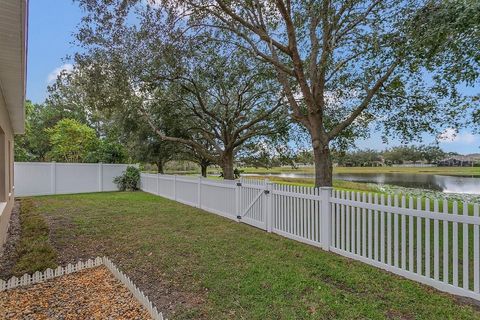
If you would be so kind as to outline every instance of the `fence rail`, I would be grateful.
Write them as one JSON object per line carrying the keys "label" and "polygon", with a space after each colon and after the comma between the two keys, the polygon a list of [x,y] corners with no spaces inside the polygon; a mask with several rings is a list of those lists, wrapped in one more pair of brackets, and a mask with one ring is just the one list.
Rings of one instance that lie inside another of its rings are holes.
{"label": "fence rail", "polygon": [[299,241],[323,248],[353,259],[361,261],[447,292],[480,300],[480,240],[479,235],[480,213],[479,204],[461,203],[392,195],[338,191],[328,188],[314,188],[275,184],[265,180],[243,179],[236,181],[218,181],[201,178],[154,174],[141,174],[142,190],[174,200]]}

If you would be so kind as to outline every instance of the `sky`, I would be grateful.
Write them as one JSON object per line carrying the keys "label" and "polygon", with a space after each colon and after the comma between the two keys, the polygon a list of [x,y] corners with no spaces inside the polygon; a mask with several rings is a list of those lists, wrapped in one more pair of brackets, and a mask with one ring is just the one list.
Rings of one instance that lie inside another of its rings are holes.
{"label": "sky", "polygon": [[[71,0],[30,0],[29,17],[28,69],[27,74],[27,98],[35,103],[42,103],[47,96],[47,86],[53,82],[60,71],[64,69],[71,69],[73,64],[65,58],[74,54],[78,50],[73,43],[73,34],[83,15],[81,9]],[[463,154],[480,153],[480,135],[474,134],[468,130],[463,130],[456,135],[452,130],[447,130],[444,134],[445,139],[440,142],[440,147],[447,152],[457,152]],[[394,140],[387,145],[382,142],[381,135],[372,129],[371,137],[365,140],[359,140],[356,144],[359,148],[366,149],[366,148],[380,150],[401,144]],[[429,144],[435,142],[435,137],[430,135],[423,135],[423,144]]]}

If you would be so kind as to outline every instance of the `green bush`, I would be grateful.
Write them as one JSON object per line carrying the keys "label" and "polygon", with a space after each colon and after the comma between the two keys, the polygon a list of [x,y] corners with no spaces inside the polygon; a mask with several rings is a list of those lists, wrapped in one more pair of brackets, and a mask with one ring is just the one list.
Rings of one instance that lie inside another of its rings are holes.
{"label": "green bush", "polygon": [[113,181],[115,183],[116,183],[120,191],[134,191],[139,190],[140,175],[140,171],[137,167],[129,166],[123,174],[122,176],[115,177]]}

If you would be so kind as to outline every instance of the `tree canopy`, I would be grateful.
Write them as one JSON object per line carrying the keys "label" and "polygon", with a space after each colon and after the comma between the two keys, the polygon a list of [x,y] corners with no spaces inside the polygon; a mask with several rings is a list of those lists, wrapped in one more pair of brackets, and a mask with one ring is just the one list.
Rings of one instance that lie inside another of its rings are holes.
{"label": "tree canopy", "polygon": [[98,143],[98,139],[93,129],[72,119],[61,119],[54,127],[45,129],[49,137],[49,140],[52,147],[48,155],[51,160],[63,162],[84,162],[94,150]]}
{"label": "tree canopy", "polygon": [[[448,127],[456,128],[466,124],[465,120],[476,104],[458,91],[460,85],[472,85],[478,78],[480,65],[479,6],[478,1],[402,0],[352,0],[289,1],[281,0],[230,1],[218,0],[147,1],[101,0],[78,0],[87,13],[77,37],[85,52],[76,56],[77,63],[89,66],[83,70],[94,75],[88,85],[97,84],[91,91],[95,100],[113,106],[135,107],[161,139],[185,144],[223,167],[226,178],[231,178],[231,161],[241,141],[265,136],[281,116],[270,116],[288,105],[290,118],[309,132],[316,169],[316,186],[330,186],[332,182],[332,144],[346,145],[357,137],[366,134],[370,124],[376,125],[386,137],[394,136],[405,141],[419,139],[421,132],[436,134]],[[180,123],[182,135],[169,135],[164,128]],[[259,99],[253,104],[245,101],[254,96]],[[257,101],[265,102],[263,109],[258,109]],[[246,85],[253,75],[254,86]],[[254,136],[249,132],[253,127],[257,125]],[[248,92],[240,95],[242,88],[248,88]],[[267,88],[268,94],[258,95]]]}
{"label": "tree canopy", "polygon": [[[233,46],[211,43],[209,34],[201,36],[177,35],[175,28],[166,30],[165,22],[157,11],[147,9],[138,15],[139,26],[130,24],[119,15],[111,18],[121,23],[115,28],[107,28],[104,24],[111,14],[108,10],[93,19],[98,27],[86,25],[77,37],[87,48],[86,54],[76,56],[78,65],[92,75],[88,90],[90,97],[103,102],[102,108],[119,113],[135,113],[162,140],[184,145],[202,159],[220,166],[226,179],[234,179],[234,156],[247,144],[262,140],[288,139],[289,121],[284,96],[269,67],[256,61]],[[159,29],[168,33],[159,39]],[[141,48],[148,47],[148,56]]]}

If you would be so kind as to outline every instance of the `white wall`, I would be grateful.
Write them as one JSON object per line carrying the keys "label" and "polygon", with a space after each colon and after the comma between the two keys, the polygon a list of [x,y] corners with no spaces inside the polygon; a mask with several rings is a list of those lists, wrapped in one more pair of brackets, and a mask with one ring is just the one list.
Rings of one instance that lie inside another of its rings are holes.
{"label": "white wall", "polygon": [[113,182],[114,178],[121,175],[129,165],[125,164],[105,164],[63,163],[19,162],[15,162],[14,171],[15,169],[15,196],[31,196],[57,194],[66,194],[96,192],[109,191],[117,191],[117,187]]}

